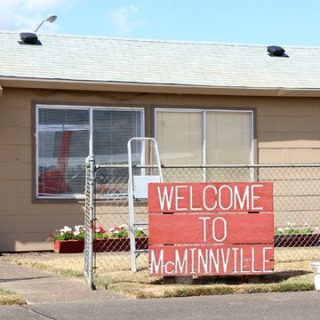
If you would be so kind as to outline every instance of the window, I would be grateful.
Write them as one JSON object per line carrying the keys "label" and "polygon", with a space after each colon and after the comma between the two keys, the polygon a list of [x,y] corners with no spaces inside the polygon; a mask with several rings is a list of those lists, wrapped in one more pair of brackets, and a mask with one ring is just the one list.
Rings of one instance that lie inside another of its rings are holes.
{"label": "window", "polygon": [[206,122],[205,138],[206,144],[206,155],[205,164],[253,164],[253,125],[252,112],[235,111],[229,112],[218,111],[216,112],[205,112]]}
{"label": "window", "polygon": [[253,164],[253,111],[224,110],[204,110],[168,109],[156,109],[156,138],[159,144],[160,156],[163,163],[167,165],[189,165],[242,164]]}
{"label": "window", "polygon": [[92,137],[92,149],[98,163],[117,164],[127,164],[127,143],[130,138],[137,136],[143,136],[143,110],[136,108],[111,108],[55,106],[45,106],[39,105],[36,109],[36,151],[37,197],[42,198],[66,198],[83,197],[85,182],[85,159],[88,155],[90,148],[90,137]]}

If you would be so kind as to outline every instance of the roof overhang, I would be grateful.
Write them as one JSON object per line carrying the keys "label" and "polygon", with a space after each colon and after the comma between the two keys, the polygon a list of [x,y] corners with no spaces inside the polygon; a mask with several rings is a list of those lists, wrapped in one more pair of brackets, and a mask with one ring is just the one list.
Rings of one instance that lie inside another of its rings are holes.
{"label": "roof overhang", "polygon": [[111,82],[85,81],[53,79],[41,79],[19,78],[0,77],[0,94],[1,96],[2,87],[15,88],[49,89],[60,90],[98,91],[129,92],[136,92],[166,94],[188,94],[211,95],[242,96],[256,96],[279,97],[320,97],[320,89],[306,88],[281,88],[247,87],[201,86],[196,85],[145,83],[123,82]]}

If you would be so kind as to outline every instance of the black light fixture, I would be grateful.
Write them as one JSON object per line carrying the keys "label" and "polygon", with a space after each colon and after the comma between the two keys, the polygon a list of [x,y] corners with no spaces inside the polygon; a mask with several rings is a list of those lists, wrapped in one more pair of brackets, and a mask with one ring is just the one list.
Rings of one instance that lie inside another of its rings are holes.
{"label": "black light fixture", "polygon": [[41,42],[40,42],[36,33],[43,24],[43,23],[48,22],[53,23],[57,18],[57,16],[52,14],[49,14],[47,18],[41,21],[41,22],[35,30],[34,32],[24,32],[20,33],[20,40],[21,38],[20,44],[39,45],[41,45]]}

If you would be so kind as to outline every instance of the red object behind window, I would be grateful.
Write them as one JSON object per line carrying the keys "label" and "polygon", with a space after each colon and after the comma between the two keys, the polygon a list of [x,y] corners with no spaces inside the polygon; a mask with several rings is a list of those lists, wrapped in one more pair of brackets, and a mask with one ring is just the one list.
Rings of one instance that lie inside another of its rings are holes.
{"label": "red object behind window", "polygon": [[67,192],[68,187],[67,182],[65,177],[66,173],[67,163],[68,163],[69,153],[72,131],[64,131],[62,135],[62,139],[60,149],[59,156],[56,167],[45,170],[39,177],[39,193],[52,193],[54,194],[59,193],[63,193]]}

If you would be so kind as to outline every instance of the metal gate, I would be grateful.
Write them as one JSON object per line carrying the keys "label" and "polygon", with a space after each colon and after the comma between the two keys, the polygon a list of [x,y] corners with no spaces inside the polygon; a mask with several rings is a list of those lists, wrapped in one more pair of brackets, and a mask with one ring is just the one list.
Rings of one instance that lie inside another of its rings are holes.
{"label": "metal gate", "polygon": [[86,174],[85,197],[85,219],[84,223],[85,231],[86,237],[85,235],[84,258],[84,274],[87,281],[88,285],[91,289],[95,289],[93,278],[93,271],[95,267],[95,260],[93,244],[94,239],[93,238],[94,234],[95,222],[95,207],[94,203],[95,191],[95,161],[94,156],[89,156],[86,160]]}

